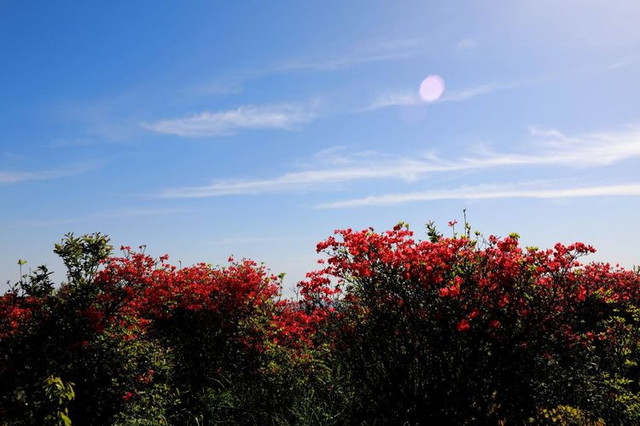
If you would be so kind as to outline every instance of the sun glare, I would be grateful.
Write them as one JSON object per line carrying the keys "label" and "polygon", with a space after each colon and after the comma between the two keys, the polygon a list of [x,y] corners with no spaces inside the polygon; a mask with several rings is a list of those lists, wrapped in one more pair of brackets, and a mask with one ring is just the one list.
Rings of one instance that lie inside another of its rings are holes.
{"label": "sun glare", "polygon": [[445,90],[445,86],[444,79],[438,75],[430,75],[422,81],[420,86],[419,93],[421,99],[425,102],[433,102],[439,99]]}

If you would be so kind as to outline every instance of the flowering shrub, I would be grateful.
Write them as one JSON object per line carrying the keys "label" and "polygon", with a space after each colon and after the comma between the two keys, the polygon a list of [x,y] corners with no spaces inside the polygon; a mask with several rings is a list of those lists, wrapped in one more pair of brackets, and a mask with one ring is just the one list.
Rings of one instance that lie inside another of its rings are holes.
{"label": "flowering shrub", "polygon": [[[335,357],[340,368],[350,372],[349,381],[354,390],[352,420],[419,423],[465,423],[530,420],[542,409],[565,405],[580,407],[588,413],[607,417],[615,423],[632,421],[620,397],[637,399],[638,297],[640,278],[637,272],[614,269],[605,264],[580,265],[578,258],[595,250],[581,243],[566,246],[559,244],[549,250],[519,247],[517,234],[501,239],[492,236],[485,242],[471,239],[468,231],[461,237],[445,238],[430,229],[431,240],[417,241],[402,223],[388,232],[341,230],[317,246],[328,255],[326,266],[301,284],[301,292],[320,307],[341,305],[332,318],[329,340],[336,348]],[[612,378],[623,379],[624,384],[614,389]]]}
{"label": "flowering shrub", "polygon": [[[417,240],[405,224],[400,224],[387,232],[340,230],[317,246],[326,256],[320,269],[309,273],[299,285],[299,299],[281,299],[281,277],[271,275],[264,266],[251,261],[229,259],[228,266],[218,267],[202,263],[181,269],[169,264],[166,255],[157,259],[122,246],[122,256],[112,256],[107,237],[97,234],[76,238],[70,233],[55,249],[67,266],[67,282],[55,287],[46,268],[39,268],[0,297],[0,417],[3,424],[43,424],[54,419],[86,424],[334,424],[355,423],[432,424],[580,422],[592,424],[632,424],[640,422],[639,353],[639,273],[597,263],[582,265],[579,258],[595,251],[585,244],[557,245],[552,249],[521,248],[517,236],[472,238],[466,225],[464,234],[445,238],[430,226],[427,240]],[[52,382],[68,396],[54,404]]]}
{"label": "flowering shrub", "polygon": [[[165,256],[158,261],[141,253],[132,253],[129,247],[124,247],[125,257],[107,259],[102,270],[96,277],[95,282],[104,289],[100,302],[108,306],[118,302],[121,312],[135,321],[126,325],[133,331],[135,339],[149,339],[170,350],[172,366],[169,379],[177,396],[176,406],[168,411],[175,422],[184,423],[200,415],[204,422],[212,422],[218,418],[231,418],[236,410],[260,403],[258,394],[266,384],[262,372],[268,355],[263,355],[276,331],[272,318],[277,312],[277,299],[280,284],[277,277],[268,276],[265,269],[250,261],[232,262],[228,268],[216,268],[203,264],[181,269],[168,265]],[[141,393],[137,387],[127,393],[127,402]]]}

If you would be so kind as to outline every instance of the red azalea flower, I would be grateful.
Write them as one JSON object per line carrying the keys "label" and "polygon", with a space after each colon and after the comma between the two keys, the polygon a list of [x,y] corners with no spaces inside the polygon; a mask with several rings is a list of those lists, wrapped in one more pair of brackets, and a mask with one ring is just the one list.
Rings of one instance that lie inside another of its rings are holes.
{"label": "red azalea flower", "polygon": [[470,325],[469,321],[465,318],[460,321],[457,326],[457,330],[460,332],[465,332],[469,330],[470,329]]}

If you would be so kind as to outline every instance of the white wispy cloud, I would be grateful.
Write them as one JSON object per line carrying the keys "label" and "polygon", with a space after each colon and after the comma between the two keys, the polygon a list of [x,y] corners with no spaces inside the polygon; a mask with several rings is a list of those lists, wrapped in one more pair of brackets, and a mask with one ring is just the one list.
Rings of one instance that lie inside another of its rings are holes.
{"label": "white wispy cloud", "polygon": [[220,77],[187,89],[186,92],[192,95],[220,95],[238,93],[242,92],[244,83],[272,75],[296,72],[328,72],[344,70],[368,64],[399,61],[412,58],[429,52],[436,43],[430,42],[426,39],[392,39],[358,46],[352,46],[346,49],[334,49],[330,52],[303,55],[293,58],[283,59],[262,68],[241,70],[237,70],[231,75]]}
{"label": "white wispy cloud", "polygon": [[421,103],[417,90],[415,91],[406,91],[389,93],[379,96],[369,105],[361,111],[369,111],[398,106],[404,106],[417,105]]}
{"label": "white wispy cloud", "polygon": [[527,198],[548,199],[606,196],[640,196],[640,183],[628,183],[626,184],[599,186],[588,186],[568,188],[550,188],[546,185],[541,187],[534,187],[530,184],[512,185],[487,185],[471,186],[442,190],[377,195],[347,200],[318,204],[315,208],[324,209],[335,209],[374,206],[393,205],[423,201],[450,200],[467,200]]}
{"label": "white wispy cloud", "polygon": [[477,45],[477,44],[475,40],[470,38],[466,38],[459,41],[456,46],[456,49],[460,51],[474,49]]}
{"label": "white wispy cloud", "polygon": [[629,55],[613,63],[609,66],[608,67],[609,70],[613,70],[629,66],[640,63],[640,55],[635,54],[637,55]]}
{"label": "white wispy cloud", "polygon": [[[434,103],[453,102],[460,102],[469,100],[473,98],[499,91],[513,89],[535,83],[535,80],[518,80],[514,81],[501,83],[489,83],[458,90],[447,90],[441,98]],[[417,105],[423,103],[420,98],[417,89],[412,91],[410,90],[399,91],[387,93],[379,96],[372,102],[362,110],[363,112],[398,106],[406,106]]]}
{"label": "white wispy cloud", "polygon": [[501,84],[491,83],[456,91],[452,91],[444,94],[438,102],[459,102],[464,101],[500,90],[503,90],[518,87],[518,84],[513,83],[509,84]]}
{"label": "white wispy cloud", "polygon": [[282,61],[273,66],[270,73],[304,70],[317,71],[327,71],[347,69],[359,65],[380,62],[396,61],[411,58],[429,51],[431,44],[422,39],[398,39],[385,41],[363,46],[354,46],[348,50],[327,55],[311,55]]}
{"label": "white wispy cloud", "polygon": [[0,172],[0,184],[9,184],[30,181],[48,180],[53,179],[59,177],[61,172],[57,171],[46,171],[42,172]]}
{"label": "white wispy cloud", "polygon": [[231,110],[212,112],[204,112],[183,118],[165,119],[150,123],[143,123],[142,126],[148,130],[159,133],[193,137],[218,136],[231,135],[242,129],[272,129],[291,130],[299,125],[307,123],[313,120],[314,114],[298,105],[283,104],[279,105],[255,106],[244,106]]}
{"label": "white wispy cloud", "polygon": [[443,171],[448,167],[454,167],[443,165],[429,165],[412,159],[388,157],[387,161],[366,162],[359,161],[355,165],[353,161],[346,167],[319,169],[287,173],[271,179],[254,179],[220,180],[209,185],[192,187],[170,188],[163,191],[160,195],[165,198],[200,198],[242,194],[258,194],[266,192],[276,192],[306,189],[345,182],[387,178],[392,179],[415,180],[428,171]]}
{"label": "white wispy cloud", "polygon": [[557,130],[547,130],[534,127],[530,128],[531,135],[536,139],[536,143],[539,153],[528,156],[526,161],[535,164],[548,164],[571,165],[580,167],[609,165],[624,160],[640,157],[640,127],[632,126],[623,130],[596,132],[573,136],[566,135]]}
{"label": "white wispy cloud", "polygon": [[530,129],[530,136],[533,140],[525,145],[529,148],[521,152],[499,152],[476,149],[473,155],[451,158],[442,158],[432,153],[418,157],[392,155],[371,151],[353,154],[347,154],[340,150],[323,151],[318,158],[321,164],[307,170],[291,172],[269,179],[232,179],[218,180],[208,185],[165,189],[159,196],[166,198],[200,198],[239,194],[254,194],[326,188],[330,185],[356,181],[377,180],[385,179],[411,182],[423,179],[430,174],[502,167],[518,167],[558,166],[579,168],[611,165],[618,162],[640,157],[640,127],[630,127],[622,131],[599,132],[573,136],[568,136],[556,130]]}
{"label": "white wispy cloud", "polygon": [[6,185],[32,181],[43,181],[52,180],[84,173],[95,167],[95,165],[86,164],[88,165],[70,166],[66,168],[42,171],[21,172],[19,171],[0,171],[0,185]]}
{"label": "white wispy cloud", "polygon": [[[443,96],[433,103],[463,102],[478,97],[500,91],[510,90],[540,83],[546,80],[543,78],[530,78],[499,82],[493,82],[460,89],[445,90]],[[366,107],[362,109],[363,112],[396,106],[408,106],[422,104],[417,88],[414,90],[408,90],[392,92],[384,94],[378,97],[370,104]]]}

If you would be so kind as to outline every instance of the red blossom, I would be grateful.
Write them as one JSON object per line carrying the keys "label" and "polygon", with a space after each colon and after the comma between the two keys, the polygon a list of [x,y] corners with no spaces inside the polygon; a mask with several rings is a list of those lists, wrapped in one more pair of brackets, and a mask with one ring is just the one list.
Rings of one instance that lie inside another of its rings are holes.
{"label": "red blossom", "polygon": [[469,330],[470,329],[470,325],[469,321],[465,318],[466,319],[463,319],[458,323],[456,327],[457,331],[461,332],[465,332]]}

